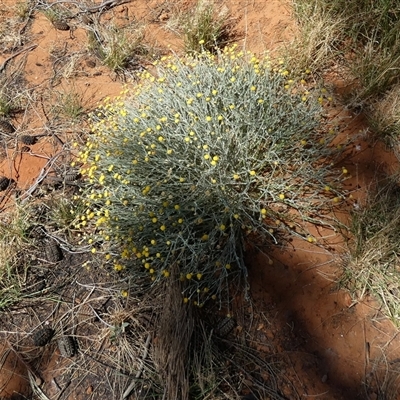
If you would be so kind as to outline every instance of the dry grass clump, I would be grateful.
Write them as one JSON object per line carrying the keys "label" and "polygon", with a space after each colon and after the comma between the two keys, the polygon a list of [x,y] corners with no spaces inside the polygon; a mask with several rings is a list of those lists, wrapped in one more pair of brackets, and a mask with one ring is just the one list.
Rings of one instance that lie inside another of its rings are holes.
{"label": "dry grass clump", "polygon": [[364,206],[352,213],[351,231],[354,239],[349,258],[345,265],[341,283],[348,287],[356,299],[362,299],[366,294],[371,294],[380,300],[384,312],[396,325],[400,325],[400,271],[399,267],[400,257],[400,189],[398,178],[389,178],[379,184],[377,189],[371,195]]}
{"label": "dry grass clump", "polygon": [[232,27],[229,20],[229,10],[225,7],[218,7],[213,0],[200,0],[194,8],[185,14],[182,21],[185,50],[189,53],[199,53],[204,50],[209,51],[213,51],[217,48],[222,48],[228,44],[232,35]]}
{"label": "dry grass clump", "polygon": [[[398,44],[400,40],[400,12],[397,0],[380,0],[372,2],[353,0],[348,1],[344,0],[315,0],[311,1],[297,0],[294,3],[296,14],[300,22],[300,37],[304,40],[295,42],[298,46],[294,51],[295,55],[305,49],[304,55],[308,55],[310,64],[315,64],[315,55],[320,63],[339,62],[355,82],[356,86],[348,95],[347,101],[352,104],[368,104],[371,100],[375,99],[399,81],[398,67],[400,58],[400,48]],[[310,50],[310,40],[312,45]]]}
{"label": "dry grass clump", "polygon": [[29,224],[29,215],[26,208],[16,208],[15,210],[9,211],[0,211],[1,215],[0,228],[0,310],[7,308],[12,304],[20,300],[22,295],[23,276],[24,270],[27,266],[24,258],[25,252],[28,248],[31,241],[27,235],[27,228]]}
{"label": "dry grass clump", "polygon": [[339,15],[335,17],[330,13],[323,2],[314,2],[298,1],[294,2],[293,9],[294,16],[299,24],[299,29],[297,34],[291,42],[285,45],[282,51],[286,60],[288,60],[288,65],[294,73],[308,69],[314,72],[322,72],[333,65],[341,52],[341,45],[344,39],[343,30],[345,26],[345,18]]}
{"label": "dry grass clump", "polygon": [[400,85],[398,84],[392,87],[389,91],[387,91],[383,97],[373,102],[369,110],[369,118],[372,128],[377,134],[384,135],[384,138],[388,140],[398,159],[400,160],[400,147],[399,143],[400,137]]}
{"label": "dry grass clump", "polygon": [[118,26],[111,22],[109,23],[97,22],[88,26],[88,45],[89,51],[95,55],[101,62],[115,72],[120,72],[132,69],[137,69],[139,65],[139,59],[149,53],[149,47],[144,44],[144,26],[135,23],[124,26]]}

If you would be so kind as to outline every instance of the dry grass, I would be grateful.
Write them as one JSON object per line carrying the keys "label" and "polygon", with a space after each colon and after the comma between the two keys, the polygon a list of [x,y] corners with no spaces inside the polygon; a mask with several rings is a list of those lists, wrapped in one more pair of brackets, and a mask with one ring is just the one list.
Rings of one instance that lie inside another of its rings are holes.
{"label": "dry grass", "polygon": [[368,396],[374,393],[377,400],[398,400],[398,394],[400,390],[400,369],[397,362],[395,361],[390,362],[385,354],[384,349],[382,349],[382,356],[373,361],[371,370],[366,377],[365,384],[365,391]]}
{"label": "dry grass", "polygon": [[154,348],[154,356],[164,384],[165,390],[165,400],[171,400],[180,399],[185,400],[189,399],[189,356],[190,342],[194,327],[194,322],[191,313],[191,307],[183,303],[181,295],[182,289],[180,285],[178,270],[172,271],[172,278],[166,287],[164,307],[160,315],[157,330],[158,335],[156,344]]}
{"label": "dry grass", "polygon": [[322,72],[333,65],[342,51],[341,46],[343,39],[343,31],[345,24],[344,18],[338,17],[334,18],[328,11],[324,5],[314,2],[294,1],[293,14],[299,25],[298,33],[292,41],[283,47],[282,51],[282,55],[288,63],[289,68],[296,74],[305,70],[309,69],[314,72]]}
{"label": "dry grass", "polygon": [[345,266],[341,282],[348,288],[357,300],[361,300],[364,296],[369,294],[378,298],[386,315],[398,326],[400,319],[400,271],[399,266],[400,258],[398,250],[400,246],[400,189],[398,176],[379,183],[377,189],[371,193],[366,204],[358,210],[352,213],[351,230],[354,240],[349,258]]}
{"label": "dry grass", "polygon": [[88,28],[88,49],[93,54],[105,65],[113,71],[126,73],[131,69],[135,69],[139,68],[141,58],[149,54],[150,50],[149,46],[145,45],[144,40],[144,25],[137,22],[123,26],[118,26],[113,23],[104,23],[98,21]]}
{"label": "dry grass", "polygon": [[218,48],[223,48],[232,41],[234,36],[233,21],[228,8],[220,5],[214,0],[198,0],[195,6],[188,10],[174,9],[172,16],[167,24],[167,28],[177,33],[183,37],[185,49],[186,53],[199,53],[203,50],[213,52]]}
{"label": "dry grass", "polygon": [[399,160],[400,160],[400,147],[399,143],[400,135],[400,84],[397,84],[387,91],[383,97],[373,102],[369,109],[369,120],[373,130],[376,134],[382,137],[389,142],[390,145]]}
{"label": "dry grass", "polygon": [[4,310],[12,304],[22,299],[23,295],[22,290],[24,283],[24,278],[27,265],[27,248],[31,245],[31,241],[27,236],[27,228],[29,225],[29,214],[26,208],[18,207],[15,209],[1,212],[0,235],[0,310]]}

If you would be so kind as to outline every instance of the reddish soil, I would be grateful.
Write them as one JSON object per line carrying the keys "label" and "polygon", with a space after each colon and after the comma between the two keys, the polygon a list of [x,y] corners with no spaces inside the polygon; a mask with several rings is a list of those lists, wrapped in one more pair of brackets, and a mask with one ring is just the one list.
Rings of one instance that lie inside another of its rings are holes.
{"label": "reddish soil", "polygon": [[[335,282],[340,273],[341,255],[346,247],[343,237],[338,232],[316,231],[314,236],[322,242],[329,243],[329,249],[294,240],[289,246],[248,253],[250,288],[256,312],[254,323],[250,328],[246,323],[248,314],[241,329],[252,329],[259,352],[271,353],[271,349],[285,361],[283,371],[293,386],[281,389],[286,398],[350,399],[383,399],[386,381],[380,378],[380,370],[387,374],[400,357],[400,341],[397,329],[380,314],[379,306],[373,299],[366,297],[362,302],[354,301],[348,293],[337,289]],[[94,58],[87,51],[87,37],[85,29],[78,24],[72,33],[56,30],[43,14],[36,12],[27,28],[24,45],[37,44],[36,48],[12,61],[14,66],[23,59],[23,76],[34,97],[32,102],[24,112],[16,115],[12,122],[17,128],[17,134],[38,134],[54,129],[47,117],[57,100],[57,93],[67,93],[71,86],[81,96],[86,109],[93,109],[100,100],[107,96],[114,97],[121,89],[124,82],[98,62],[88,67],[87,60]],[[380,172],[392,170],[398,166],[392,154],[386,152],[383,146],[372,141],[368,134],[359,134],[369,130],[362,116],[353,116],[344,111],[339,102],[328,109],[339,125],[340,134],[339,141],[349,140],[349,154],[344,163],[352,176],[346,183],[352,197],[344,200],[339,215],[345,221],[348,217],[348,211],[355,205],[362,205],[370,185]],[[238,44],[254,52],[273,51],[295,34],[296,26],[291,17],[289,4],[279,0],[224,0],[222,4],[229,9],[234,23]],[[57,127],[56,134],[67,145],[63,146],[54,137],[42,138],[25,153],[19,153],[20,143],[10,142],[6,153],[0,161],[0,174],[15,179],[17,188],[25,190],[32,186],[48,160],[62,149],[69,153],[71,137],[78,141],[84,132],[79,120],[75,125]],[[137,0],[109,10],[104,18],[119,20],[147,20],[146,40],[163,51],[180,51],[182,40],[166,26],[175,9],[170,2]],[[3,0],[0,6],[0,21],[4,21],[15,14],[14,0]],[[60,361],[58,352],[45,363],[51,372]],[[55,64],[50,53],[57,53],[56,49],[65,51],[61,64]],[[79,390],[81,398],[92,395],[93,388],[89,385]],[[4,48],[0,63],[17,50]],[[44,372],[42,377],[51,389],[52,376]],[[7,389],[0,389],[0,396],[9,396]],[[180,7],[187,7],[192,2],[180,1]],[[393,399],[397,389],[388,388]],[[58,68],[57,80],[54,82],[54,68]],[[107,398],[97,394],[97,399]],[[72,394],[68,398],[79,398]],[[69,62],[71,69],[65,68]]]}

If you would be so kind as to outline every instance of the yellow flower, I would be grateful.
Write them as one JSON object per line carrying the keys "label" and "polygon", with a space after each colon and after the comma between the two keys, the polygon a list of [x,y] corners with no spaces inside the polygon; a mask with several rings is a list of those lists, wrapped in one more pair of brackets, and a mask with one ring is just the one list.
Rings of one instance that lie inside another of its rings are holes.
{"label": "yellow flower", "polygon": [[203,234],[203,236],[201,238],[202,241],[207,241],[209,239],[209,235],[207,234]]}
{"label": "yellow flower", "polygon": [[223,231],[227,228],[226,227],[224,224],[221,224],[219,227],[220,230]]}
{"label": "yellow flower", "polygon": [[199,272],[196,276],[199,281],[202,277],[202,274],[200,273]]}
{"label": "yellow flower", "polygon": [[231,267],[231,265],[230,264],[226,264],[225,267],[225,268],[229,270]]}
{"label": "yellow flower", "polygon": [[286,199],[285,198],[285,196],[282,192],[280,195],[279,193],[279,198],[282,200]]}
{"label": "yellow flower", "polygon": [[187,275],[186,273],[186,279],[190,280],[193,276],[193,274],[192,273],[188,273]]}
{"label": "yellow flower", "polygon": [[250,174],[251,176],[255,176],[256,175],[256,171],[252,170],[251,169]]}
{"label": "yellow flower", "polygon": [[201,45],[205,43],[205,41],[203,39],[198,42],[200,45]]}
{"label": "yellow flower", "polygon": [[123,266],[120,264],[115,264],[114,266],[114,270],[119,272],[119,271],[123,270]]}
{"label": "yellow flower", "polygon": [[124,290],[121,291],[121,296],[125,298],[128,297],[128,291]]}
{"label": "yellow flower", "polygon": [[166,230],[166,226],[165,225],[161,225],[160,229],[161,231],[165,231]]}
{"label": "yellow flower", "polygon": [[207,116],[206,119],[207,122],[209,122],[213,119],[212,118],[211,116]]}

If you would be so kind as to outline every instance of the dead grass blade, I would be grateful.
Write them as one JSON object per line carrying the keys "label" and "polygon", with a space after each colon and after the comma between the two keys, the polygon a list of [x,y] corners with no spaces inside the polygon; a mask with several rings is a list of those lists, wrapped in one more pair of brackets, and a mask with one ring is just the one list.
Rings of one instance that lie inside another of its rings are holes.
{"label": "dead grass blade", "polygon": [[165,294],[162,311],[159,317],[157,332],[157,340],[154,346],[154,359],[159,370],[165,387],[164,399],[169,400],[173,400],[180,399],[185,400],[189,399],[189,375],[188,371],[189,351],[189,346],[194,327],[193,318],[191,308],[188,304],[183,304],[178,272],[176,271],[172,274],[170,282],[165,287]]}

